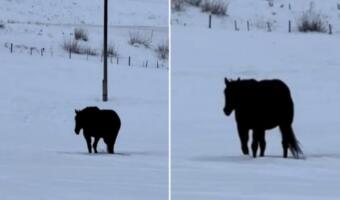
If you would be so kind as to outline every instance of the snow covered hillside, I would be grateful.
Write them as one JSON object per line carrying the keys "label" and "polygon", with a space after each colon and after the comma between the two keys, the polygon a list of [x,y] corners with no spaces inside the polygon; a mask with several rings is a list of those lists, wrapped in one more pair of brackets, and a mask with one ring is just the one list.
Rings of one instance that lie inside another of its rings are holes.
{"label": "snow covered hillside", "polygon": [[[30,48],[34,49],[33,54],[39,54],[40,49],[44,49],[46,54],[50,55],[68,57],[68,53],[63,48],[64,43],[72,41],[75,35],[74,31],[76,28],[83,29],[87,36],[87,41],[79,41],[79,46],[85,50],[90,49],[98,55],[91,57],[100,61],[100,55],[102,51],[103,35],[103,1],[81,0],[44,1],[40,0],[5,0],[1,2],[0,13],[0,22],[4,27],[0,29],[0,45],[8,47],[12,42],[15,53],[21,53],[30,54]],[[168,2],[165,0],[158,1],[152,0],[143,1],[129,0],[121,2],[122,1],[109,1],[109,44],[121,60],[127,65],[127,58],[131,57],[133,65],[142,67],[144,62],[152,63],[152,66],[156,66],[157,61],[167,68],[167,60],[161,59],[157,53],[157,48],[161,45],[168,43]],[[148,40],[148,46],[140,45],[136,44],[132,45],[128,44],[133,35],[138,35],[143,39]]]}
{"label": "snow covered hillside", "polygon": [[[303,12],[308,11],[312,5],[314,11],[319,14],[325,21],[326,25],[331,24],[333,27],[333,32],[338,32],[340,29],[340,2],[336,0],[319,1],[315,0],[302,0],[298,1],[290,0],[222,0],[220,1],[228,2],[227,11],[226,13],[227,17],[223,17],[212,15],[212,29],[220,29],[235,30],[235,20],[237,23],[237,28],[241,31],[247,31],[247,20],[249,24],[250,31],[268,31],[268,22],[270,25],[271,31],[278,32],[288,32],[288,21],[292,20],[292,32],[297,30],[296,24],[299,20]],[[208,27],[208,14],[206,13],[202,14],[200,8],[195,6],[190,6],[186,4],[183,7],[183,11],[179,12],[172,12],[172,24],[175,25],[204,27]]]}
{"label": "snow covered hillside", "polygon": [[[1,123],[0,130],[2,140],[0,162],[0,199],[108,199],[167,199],[167,155],[168,151],[167,142],[168,119],[167,80],[167,70],[137,68],[127,68],[123,66],[110,66],[109,75],[109,87],[110,101],[106,103],[101,103],[101,90],[102,70],[101,65],[94,61],[68,60],[61,58],[42,58],[34,60],[29,56],[18,57],[10,54],[1,54],[0,86],[2,93],[0,100],[1,109],[0,118]],[[97,106],[101,108],[114,109],[120,115],[122,122],[122,128],[118,136],[116,148],[117,155],[106,155],[106,145],[101,140],[98,147],[101,153],[97,155],[88,155],[85,141],[82,135],[77,136],[74,132],[74,109],[81,109],[87,106]]]}
{"label": "snow covered hillside", "polygon": [[[109,39],[118,50],[120,56],[119,64],[109,62],[109,102],[103,103],[101,99],[103,69],[100,56],[72,55],[72,60],[62,48],[62,43],[74,37],[73,32],[75,28],[83,28],[88,32],[89,40],[81,44],[95,48],[100,55],[102,42],[101,9],[101,1],[67,0],[63,1],[5,0],[0,3],[0,20],[4,27],[0,25],[0,133],[2,144],[0,148],[0,200],[35,199],[104,200],[167,199],[168,195],[168,78],[167,61],[159,59],[154,50],[158,44],[167,40],[167,1],[150,0],[142,1],[131,0],[121,1],[110,1],[110,10],[114,10],[110,16]],[[74,109],[82,109],[87,106],[97,106],[103,109],[113,109],[120,115],[122,123],[115,150],[117,154],[113,155],[106,154],[106,147],[102,140],[98,144],[99,154],[88,155],[85,141],[82,135],[75,135]],[[134,31],[153,36],[150,48],[128,45],[129,34]],[[14,53],[10,53],[10,43],[14,44]],[[132,56],[130,68],[126,56]],[[147,59],[149,68],[141,68]],[[163,68],[156,69],[157,60]],[[41,48],[45,48],[44,55],[40,56]],[[29,51],[33,47],[33,56]]]}
{"label": "snow covered hillside", "polygon": [[[184,12],[174,13],[174,17],[183,21],[188,20],[192,22],[185,25],[173,23],[172,32],[172,160],[172,194],[174,199],[217,199],[231,199],[235,200],[254,199],[262,200],[277,199],[321,199],[334,200],[339,198],[340,172],[340,120],[338,116],[340,103],[340,81],[338,76],[340,72],[339,45],[340,34],[336,33],[332,35],[316,33],[288,33],[280,31],[267,32],[263,31],[236,31],[225,28],[215,28],[209,29],[205,26],[200,26],[196,19],[206,18],[207,14],[201,14],[198,9],[188,6]],[[224,102],[224,77],[235,79],[240,78],[270,79],[279,78],[286,82],[290,88],[295,105],[295,118],[293,127],[306,156],[306,160],[282,159],[281,137],[278,129],[268,130],[266,136],[267,144],[266,157],[255,159],[242,155],[234,116],[226,117],[223,112]],[[235,17],[232,13],[242,13],[251,10],[259,15],[266,12],[251,8],[268,3],[264,1],[236,1],[230,1],[230,16],[222,18],[226,20]],[[304,10],[297,1],[291,1],[292,7]],[[328,7],[335,4],[317,1],[317,5]],[[233,9],[233,5],[242,4],[246,6]],[[305,0],[305,5],[310,4]]]}
{"label": "snow covered hillside", "polygon": [[[35,23],[70,24],[87,24],[98,25],[103,24],[102,20],[103,6],[104,1],[82,0],[60,0],[56,1],[50,0],[4,0],[1,2],[0,13],[0,19],[4,21]],[[168,21],[168,0],[126,0],[122,1],[118,0],[109,0],[109,21],[111,25],[132,26],[156,26],[167,27]]]}

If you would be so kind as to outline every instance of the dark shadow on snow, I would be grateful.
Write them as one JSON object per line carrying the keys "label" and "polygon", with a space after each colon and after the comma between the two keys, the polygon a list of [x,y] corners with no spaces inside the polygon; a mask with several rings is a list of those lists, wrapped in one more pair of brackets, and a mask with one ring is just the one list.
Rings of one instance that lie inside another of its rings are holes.
{"label": "dark shadow on snow", "polygon": [[[234,155],[236,156],[231,156],[225,155],[227,156],[220,155],[222,156],[200,156],[194,157],[191,159],[192,161],[203,162],[244,162],[251,161],[256,160],[250,156],[245,156],[239,155],[241,156]],[[267,160],[267,161],[271,159],[274,160],[299,160],[318,159],[340,159],[340,152],[339,154],[335,153],[327,153],[323,154],[321,153],[319,154],[309,154],[304,156],[306,157],[298,159],[293,158],[295,157],[289,156],[286,158],[282,158],[282,155],[267,155],[263,157],[260,157],[260,159]]]}
{"label": "dark shadow on snow", "polygon": [[74,155],[94,156],[130,156],[160,156],[165,154],[154,152],[140,152],[136,151],[126,152],[116,152],[113,154],[109,154],[103,150],[104,151],[98,151],[98,153],[93,154],[87,153],[89,152],[85,152],[67,151],[60,151],[56,152],[59,154]]}
{"label": "dark shadow on snow", "polygon": [[[236,156],[203,156],[193,157],[191,160],[199,162],[235,162],[233,163],[254,161],[257,160],[250,156],[244,156],[240,155],[238,156],[234,155]],[[293,157],[282,158],[282,155],[267,155],[264,157],[260,157],[259,159],[267,160],[271,159],[290,160],[298,160]]]}
{"label": "dark shadow on snow", "polygon": [[245,162],[243,161],[255,160],[252,157],[248,156],[197,156],[199,157],[194,157],[190,160],[201,162]]}

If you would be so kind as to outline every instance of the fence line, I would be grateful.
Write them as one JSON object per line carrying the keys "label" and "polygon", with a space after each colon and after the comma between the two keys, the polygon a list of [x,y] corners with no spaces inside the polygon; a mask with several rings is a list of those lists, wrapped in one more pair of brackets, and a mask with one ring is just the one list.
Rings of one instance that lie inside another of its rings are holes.
{"label": "fence line", "polygon": [[[274,28],[274,23],[269,21],[263,21],[263,27],[259,28],[260,25],[257,25],[255,29],[252,22],[251,24],[251,20],[236,20],[236,19],[232,21],[229,23],[234,23],[229,25],[231,26],[232,24],[233,26],[234,31],[241,31],[243,27],[244,29],[245,30],[249,32],[253,29],[262,30],[260,29],[265,30],[268,32],[273,32]],[[327,22],[327,27],[324,27],[327,29],[327,33],[331,35],[334,33],[332,24],[328,23]],[[213,25],[213,18],[211,14],[209,15],[208,16],[208,28],[211,29],[213,28],[212,23]],[[293,32],[292,25],[292,20],[288,20],[287,25],[287,32],[289,33]],[[246,27],[240,25],[242,25],[243,24],[238,22],[242,21],[244,26],[244,21],[246,21]],[[224,27],[228,27],[227,23]],[[221,27],[223,27],[223,25],[218,26]],[[299,32],[298,30],[295,31]],[[216,27],[216,25],[213,26]],[[217,24],[219,23],[214,23]]]}
{"label": "fence line", "polygon": [[[109,55],[108,60],[111,64],[113,64],[120,65],[118,64],[124,65],[128,67],[138,67],[149,68],[164,69],[168,70],[168,65],[167,67],[166,61],[159,59],[145,59],[141,60],[137,58],[135,58],[131,56],[123,57],[125,56],[118,56],[114,57]],[[49,48],[49,52],[45,48],[31,47],[24,45],[16,45],[13,43],[6,42],[5,44],[4,42],[4,47],[8,49],[11,54],[16,53],[26,53],[32,56],[34,55],[38,55],[42,57],[46,57],[50,53],[49,55],[53,58],[54,54],[53,48]],[[71,59],[75,56],[80,57],[82,57],[88,60],[91,58],[96,58],[94,59],[101,61],[99,62],[103,62],[103,55],[91,55],[90,53],[82,54],[76,54],[69,51],[66,55],[68,54],[68,58]],[[64,57],[66,56],[62,55],[59,54],[59,56]]]}

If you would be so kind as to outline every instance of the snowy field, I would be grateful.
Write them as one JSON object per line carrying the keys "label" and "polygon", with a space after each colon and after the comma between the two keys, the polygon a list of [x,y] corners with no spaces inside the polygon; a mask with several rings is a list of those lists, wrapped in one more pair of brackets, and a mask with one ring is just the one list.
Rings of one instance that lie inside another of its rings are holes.
{"label": "snowy field", "polygon": [[[41,58],[34,60],[29,56],[18,57],[8,54],[2,54],[1,61],[0,77],[2,94],[0,99],[1,111],[0,117],[1,123],[0,131],[2,139],[0,162],[0,199],[6,200],[17,199],[129,199],[167,199],[167,193],[168,155],[167,134],[168,127],[167,71],[163,70],[138,68],[127,68],[123,66],[110,66],[109,75],[109,85],[110,101],[106,103],[101,103],[101,93],[102,67],[99,63],[79,60],[66,60],[62,58]],[[74,132],[74,109],[81,109],[87,106],[97,106],[101,108],[114,109],[120,115],[122,122],[122,128],[118,136],[116,147],[116,155],[106,155],[106,146],[101,140],[98,147],[100,153],[96,155],[87,153],[86,143],[82,135],[77,136]]]}
{"label": "snowy field", "polygon": [[[19,22],[24,23],[40,23],[63,24],[93,24],[98,25],[103,24],[103,18],[102,14],[103,10],[103,1],[83,0],[60,0],[56,1],[36,0],[2,0],[0,10],[1,21],[9,21],[15,23]],[[167,27],[168,21],[168,0],[126,0],[122,1],[118,0],[109,0],[109,17],[110,25],[133,26],[158,26]]]}
{"label": "snowy field", "polygon": [[[154,50],[160,42],[167,41],[168,36],[167,19],[168,4],[166,0],[142,0],[110,1],[110,20],[109,39],[115,45],[121,57],[132,56],[132,67],[128,67],[126,60],[120,60],[120,64],[109,64],[109,102],[105,103],[101,102],[103,65],[99,56],[86,59],[85,55],[73,55],[71,60],[61,46],[65,40],[71,39],[74,28],[83,28],[88,31],[89,41],[83,44],[101,51],[102,39],[102,1],[82,0],[45,1],[41,0],[2,0],[0,8],[0,21],[5,27],[0,29],[0,125],[1,144],[0,149],[0,200],[32,199],[51,200],[55,199],[84,200],[102,199],[104,200],[167,199],[168,195],[168,72],[167,68],[157,69],[152,66],[159,59]],[[101,140],[98,145],[98,154],[88,155],[84,136],[74,134],[75,122],[75,109],[82,109],[87,106],[97,106],[103,109],[113,109],[121,116],[122,126],[115,146],[116,155],[106,155],[106,146]],[[150,48],[132,46],[128,44],[129,34],[132,30],[153,36]],[[25,47],[38,49],[45,48],[44,56],[40,56],[38,51],[34,50],[32,57]],[[142,62],[149,60],[149,68],[141,68]],[[13,55],[9,51],[9,42],[15,45]],[[160,62],[167,65],[165,60]]]}
{"label": "snowy field", "polygon": [[[302,0],[298,1],[292,0],[221,0],[227,2],[229,2],[227,12],[228,17],[212,16],[212,29],[221,29],[234,30],[234,21],[237,21],[237,26],[240,31],[247,31],[247,20],[250,24],[250,31],[268,31],[267,23],[270,23],[271,29],[274,32],[288,32],[288,20],[292,20],[292,30],[293,32],[297,31],[296,22],[298,22],[303,12],[308,11],[312,5],[314,11],[322,17],[328,27],[328,23],[333,25],[333,32],[340,32],[340,26],[340,2],[337,0],[329,0],[325,1],[311,0]],[[208,14],[206,13],[202,14],[198,7],[189,6],[185,6],[182,12],[172,12],[172,25],[187,26],[194,27],[192,26],[204,28],[208,26]],[[272,6],[267,2],[273,2]]]}
{"label": "snowy field", "polygon": [[[74,36],[74,30],[78,28],[82,29],[87,33],[88,41],[79,41],[78,44],[83,48],[88,48],[93,50],[99,55],[91,57],[100,61],[100,55],[102,51],[103,35],[103,1],[81,0],[69,0],[55,1],[33,0],[5,0],[1,2],[0,11],[0,24],[4,24],[4,28],[0,28],[0,48],[8,48],[9,44],[13,43],[15,53],[30,54],[30,48],[34,48],[33,55],[39,55],[39,51],[43,48],[45,49],[45,54],[67,58],[68,54],[62,47],[64,43],[73,40]],[[167,61],[160,59],[156,51],[157,47],[168,42],[168,0],[149,0],[145,1],[137,0],[127,0],[123,2],[114,0],[109,2],[109,29],[108,34],[109,46],[113,48],[117,53],[121,61],[126,64],[129,55],[131,58],[132,65],[141,67],[146,60],[150,65],[155,66],[157,61],[167,68]],[[149,41],[149,48],[142,45],[130,45],[129,42],[131,35],[139,35],[140,37]]]}
{"label": "snowy field", "polygon": [[[205,27],[191,24],[185,26],[178,24],[172,27],[172,197],[177,200],[195,199],[210,200],[231,199],[235,200],[254,199],[262,200],[283,199],[334,200],[339,198],[340,172],[340,119],[338,115],[340,103],[340,81],[338,76],[340,72],[339,45],[340,35],[294,33],[255,31],[248,32],[244,31],[237,32],[223,28],[210,30]],[[234,116],[226,117],[223,112],[224,103],[224,77],[235,79],[240,78],[270,79],[277,78],[281,79],[290,87],[295,106],[295,118],[293,125],[297,138],[300,140],[306,159],[300,160],[282,158],[281,136],[278,129],[267,131],[266,138],[267,142],[266,157],[255,159],[242,155]],[[173,14],[181,19],[195,21],[195,19],[187,16],[208,16],[200,13],[196,8],[188,7],[185,12]],[[231,1],[230,5],[246,1]],[[231,14],[243,10],[230,10]]]}

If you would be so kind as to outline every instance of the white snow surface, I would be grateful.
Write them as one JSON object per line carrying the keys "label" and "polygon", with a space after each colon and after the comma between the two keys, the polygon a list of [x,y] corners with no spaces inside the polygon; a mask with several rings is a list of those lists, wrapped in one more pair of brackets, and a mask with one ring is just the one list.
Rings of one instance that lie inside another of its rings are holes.
{"label": "white snow surface", "polygon": [[[212,25],[213,29],[221,29],[234,30],[234,22],[237,21],[237,26],[240,31],[247,31],[247,21],[249,22],[251,31],[267,31],[267,25],[269,22],[273,32],[288,32],[288,21],[290,20],[292,24],[292,31],[297,32],[297,25],[303,13],[308,11],[312,7],[314,12],[320,15],[324,22],[325,27],[327,30],[329,24],[331,24],[333,28],[333,32],[339,32],[340,26],[340,7],[338,8],[339,1],[335,0],[319,1],[321,0],[301,0],[297,1],[293,0],[222,0],[220,1],[228,2],[227,17],[216,16],[212,15]],[[200,8],[186,5],[183,12],[172,12],[171,20],[173,25],[194,26],[204,28],[208,27],[208,13],[202,13]],[[273,2],[273,6],[269,6],[269,2]]]}
{"label": "white snow surface", "polygon": [[[173,199],[219,200],[224,199],[242,200],[246,199],[257,200],[282,200],[286,199],[311,200],[334,200],[339,198],[340,172],[340,118],[338,117],[340,101],[340,83],[339,34],[295,33],[290,34],[280,31],[267,32],[263,31],[242,31],[236,32],[231,29],[219,28],[208,29],[207,26],[201,26],[194,16],[205,18],[207,14],[200,14],[196,8],[188,7],[184,12],[173,14],[180,20],[189,20],[196,23],[183,25],[174,23],[172,30],[172,191]],[[227,117],[223,114],[225,77],[233,79],[241,78],[270,79],[278,78],[284,81],[290,88],[295,105],[295,114],[293,128],[306,156],[306,160],[286,159],[282,159],[281,135],[277,128],[266,132],[267,149],[265,158],[255,158],[242,155],[234,115]],[[230,13],[242,12],[252,7],[246,3],[252,2],[254,6],[256,1],[235,1],[230,1],[230,5],[245,3],[244,10],[230,10]],[[293,9],[300,2],[293,1]]]}
{"label": "white snow surface", "polygon": [[[81,200],[102,199],[106,200],[117,199],[166,199],[168,195],[168,133],[168,98],[167,94],[168,82],[168,70],[137,68],[129,68],[125,66],[109,65],[109,102],[105,103],[101,101],[102,66],[101,62],[75,59],[69,60],[62,58],[40,57],[34,57],[23,55],[10,54],[6,51],[1,53],[0,79],[1,105],[0,119],[1,123],[0,130],[2,144],[0,148],[0,199],[4,200],[27,199],[77,199]],[[87,106],[97,106],[103,109],[113,109],[121,116],[122,127],[119,133],[115,149],[117,154],[112,155],[106,154],[106,145],[100,140],[98,147],[99,154],[88,154],[86,144],[83,136],[74,134],[75,120],[75,109],[82,109]]]}
{"label": "white snow surface", "polygon": [[[31,23],[36,23],[69,24],[82,24],[103,25],[103,1],[101,0],[96,1],[90,0],[60,0],[56,1],[52,0],[2,0],[0,10],[0,19],[4,21]],[[109,21],[110,25],[133,26],[157,26],[168,27],[168,0],[109,0]]]}
{"label": "white snow surface", "polygon": [[[87,33],[88,41],[78,41],[79,47],[95,50],[98,56],[89,56],[93,59],[100,60],[103,43],[103,1],[83,0],[61,0],[57,1],[33,0],[2,0],[0,4],[0,24],[4,24],[4,28],[0,28],[0,48],[9,47],[9,44],[13,43],[15,53],[30,54],[30,48],[34,48],[33,54],[39,55],[39,51],[43,48],[45,49],[45,54],[56,56],[68,57],[68,53],[63,48],[63,44],[74,39],[74,30],[78,28],[82,29]],[[109,28],[108,33],[109,47],[112,47],[118,54],[120,62],[127,65],[128,61],[128,57],[131,57],[131,63],[135,66],[143,66],[146,61],[153,67],[157,66],[157,61],[167,68],[167,60],[161,60],[156,52],[158,46],[168,42],[168,4],[167,0],[123,0],[125,1],[109,0]],[[142,45],[129,45],[130,35],[140,35],[141,37],[150,41],[150,47],[145,47]],[[86,54],[81,57],[85,58]]]}
{"label": "white snow surface", "polygon": [[[109,40],[119,52],[119,64],[109,62],[109,102],[105,103],[101,101],[103,66],[99,56],[86,58],[86,55],[72,55],[72,59],[68,59],[68,53],[61,48],[63,42],[73,38],[74,28],[84,28],[88,33],[89,41],[80,44],[96,49],[99,54],[102,48],[102,1],[84,0],[61,0],[57,1],[33,0],[1,0],[0,13],[0,22],[5,25],[0,30],[0,132],[2,144],[0,148],[0,200],[32,199],[51,200],[55,199],[84,200],[100,199],[104,200],[167,199],[168,195],[168,69],[155,69],[157,60],[167,68],[167,61],[160,61],[155,52],[157,45],[167,41],[168,35],[168,4],[166,0],[139,0],[109,1],[110,17]],[[103,109],[113,109],[120,115],[122,123],[115,149],[116,155],[107,155],[105,144],[100,140],[98,147],[99,153],[89,155],[83,136],[74,134],[74,125],[75,109],[82,109],[88,106],[97,106]],[[151,47],[131,46],[128,42],[130,32],[135,32],[152,37]],[[10,54],[9,49],[10,43],[14,43],[14,53]],[[142,64],[148,59],[148,68],[142,68]],[[131,56],[131,67],[128,67],[127,56]],[[45,48],[44,56],[40,56],[39,50]],[[29,48],[34,48],[33,55],[29,55]]]}

